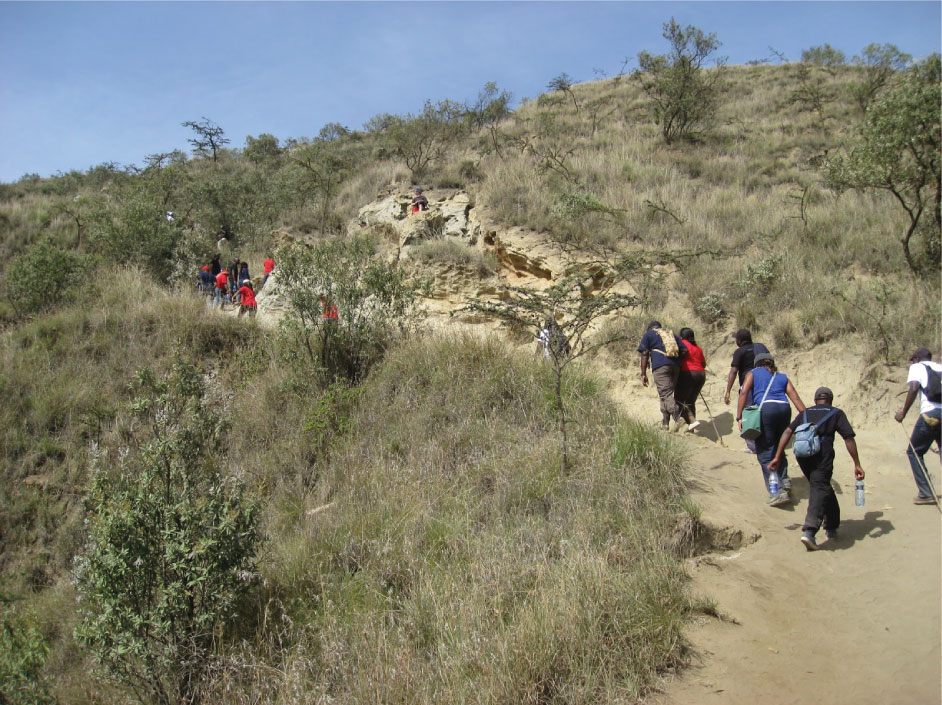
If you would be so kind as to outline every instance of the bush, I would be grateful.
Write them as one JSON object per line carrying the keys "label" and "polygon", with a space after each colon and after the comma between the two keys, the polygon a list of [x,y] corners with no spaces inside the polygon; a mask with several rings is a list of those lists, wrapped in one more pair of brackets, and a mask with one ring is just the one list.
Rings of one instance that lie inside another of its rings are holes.
{"label": "bush", "polygon": [[[55,248],[48,244],[43,243],[32,248],[25,254],[14,261],[7,270],[6,283],[6,293],[18,316],[22,316],[48,310],[75,298],[87,267],[86,258],[76,253]],[[81,288],[86,295],[90,286],[84,283]]]}
{"label": "bush", "polygon": [[17,612],[16,607],[0,607],[0,703],[12,705],[50,705],[56,701],[48,692],[48,682],[42,672],[48,652],[44,637],[33,623],[25,616]]}

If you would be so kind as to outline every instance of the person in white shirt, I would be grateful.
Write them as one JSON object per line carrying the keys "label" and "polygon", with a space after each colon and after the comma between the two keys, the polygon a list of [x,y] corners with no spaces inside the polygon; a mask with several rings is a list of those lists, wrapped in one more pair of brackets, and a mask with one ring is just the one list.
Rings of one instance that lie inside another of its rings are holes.
{"label": "person in white shirt", "polygon": [[939,395],[939,375],[942,375],[942,364],[931,360],[931,352],[926,348],[920,347],[911,356],[907,381],[908,392],[902,409],[895,414],[895,420],[901,424],[918,394],[920,400],[919,415],[912,433],[907,453],[919,494],[914,499],[914,504],[936,504],[938,499],[932,490],[924,457],[934,442],[939,449],[942,430],[942,406]]}

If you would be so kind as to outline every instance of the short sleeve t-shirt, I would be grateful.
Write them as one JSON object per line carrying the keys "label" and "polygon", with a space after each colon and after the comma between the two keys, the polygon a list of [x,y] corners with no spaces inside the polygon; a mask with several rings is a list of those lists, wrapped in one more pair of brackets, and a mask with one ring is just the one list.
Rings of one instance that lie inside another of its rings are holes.
{"label": "short sleeve t-shirt", "polygon": [[[802,424],[806,422],[815,423],[821,443],[821,449],[818,455],[808,459],[820,465],[832,466],[835,455],[833,446],[835,432],[845,439],[856,437],[855,433],[843,410],[837,409],[822,425],[817,425],[819,421],[832,411],[832,407],[815,405],[796,415],[790,425],[793,432]],[[800,462],[807,459],[799,459]]]}
{"label": "short sleeve t-shirt", "polygon": [[249,286],[243,286],[238,291],[241,297],[241,305],[248,307],[254,307],[257,305],[254,292]]}
{"label": "short sleeve t-shirt", "polygon": [[271,273],[275,266],[274,259],[268,258],[263,261],[263,269],[265,276]]}
{"label": "short sleeve t-shirt", "polygon": [[731,366],[737,368],[740,387],[742,386],[746,373],[754,368],[754,359],[756,354],[763,353],[770,353],[765,345],[761,343],[749,343],[738,348],[733,355]]}
{"label": "short sleeve t-shirt", "polygon": [[216,277],[216,286],[221,289],[225,289],[227,285],[228,279],[228,273],[222,270]]}
{"label": "short sleeve t-shirt", "polygon": [[[663,341],[655,329],[646,331],[638,347],[638,353],[648,352],[651,353],[650,358],[652,371],[657,369],[665,365],[677,365],[681,361],[677,358],[667,357]],[[679,353],[685,349],[680,338],[675,335]]]}
{"label": "short sleeve t-shirt", "polygon": [[705,371],[705,357],[702,348],[691,342],[682,339],[682,343],[687,349],[688,354],[681,359],[681,369],[687,371]]}
{"label": "short sleeve t-shirt", "polygon": [[938,372],[942,372],[942,364],[930,360],[912,364],[909,369],[907,380],[907,385],[911,382],[917,382],[920,386],[919,396],[920,402],[920,414],[931,412],[942,408],[942,404],[929,401],[924,391],[928,385],[928,373],[927,366]]}

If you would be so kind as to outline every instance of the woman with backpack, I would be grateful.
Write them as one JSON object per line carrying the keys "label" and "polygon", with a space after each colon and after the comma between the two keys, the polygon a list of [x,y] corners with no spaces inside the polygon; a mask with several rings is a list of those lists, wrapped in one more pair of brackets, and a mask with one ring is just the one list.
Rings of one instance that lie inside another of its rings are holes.
{"label": "woman with backpack", "polygon": [[[760,431],[755,440],[757,458],[763,474],[764,483],[769,496],[767,503],[771,506],[781,506],[790,502],[791,481],[788,475],[787,459],[783,458],[777,474],[773,475],[768,468],[769,463],[775,455],[780,439],[792,418],[790,403],[794,405],[797,412],[803,412],[806,408],[788,377],[783,373],[779,372],[770,353],[761,353],[755,356],[755,368],[746,374],[738,399],[736,419],[742,431],[742,413],[748,404],[759,406]],[[773,476],[776,481],[770,487],[770,480]]]}

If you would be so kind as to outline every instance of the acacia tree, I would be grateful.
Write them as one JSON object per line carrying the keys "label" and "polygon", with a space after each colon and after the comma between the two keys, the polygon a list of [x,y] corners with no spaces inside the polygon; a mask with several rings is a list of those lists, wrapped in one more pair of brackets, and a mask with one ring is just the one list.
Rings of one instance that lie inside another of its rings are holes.
{"label": "acacia tree", "polygon": [[191,128],[197,135],[187,141],[193,146],[195,153],[201,156],[210,156],[215,164],[219,150],[231,141],[225,137],[224,129],[204,116],[200,121],[185,121],[181,125]]}
{"label": "acacia tree", "polygon": [[866,113],[868,107],[878,93],[885,87],[895,73],[905,70],[912,59],[912,55],[902,52],[893,44],[882,44],[871,43],[864,48],[859,56],[854,57],[853,62],[862,72],[862,80],[851,85],[852,93],[862,112]]}
{"label": "acacia tree", "polygon": [[135,422],[122,432],[131,444],[103,451],[96,461],[88,502],[89,544],[77,563],[76,580],[82,599],[76,638],[90,648],[107,677],[129,687],[141,701],[168,705],[194,705],[200,701],[202,682],[217,655],[217,641],[239,598],[251,588],[257,542],[257,505],[246,497],[241,484],[223,474],[217,456],[227,428],[205,400],[202,373],[193,366],[178,359],[172,375],[165,381],[146,370],[139,372],[134,383],[138,395],[129,408]]}
{"label": "acacia tree", "polygon": [[560,438],[561,472],[567,474],[569,465],[569,449],[567,429],[568,416],[562,391],[564,375],[572,362],[588,353],[626,338],[625,332],[612,328],[595,332],[598,323],[611,315],[640,304],[640,298],[615,291],[616,287],[640,267],[638,261],[623,259],[613,264],[598,262],[586,265],[565,276],[552,286],[542,291],[519,287],[508,287],[501,300],[477,300],[469,302],[468,308],[530,330],[537,336],[546,328],[545,343],[554,377],[554,400]]}
{"label": "acacia tree", "polygon": [[[939,269],[939,244],[942,231],[942,186],[940,135],[942,128],[940,121],[940,81],[942,77],[942,62],[939,54],[933,54],[907,70],[892,88],[879,95],[868,110],[866,120],[860,128],[857,144],[846,157],[835,157],[824,164],[829,185],[839,191],[847,189],[878,189],[890,193],[906,213],[908,222],[900,240],[907,265],[913,273]],[[922,226],[926,231],[930,251],[924,260],[917,262],[912,254],[912,239]],[[930,209],[929,223],[924,223],[924,213]]]}
{"label": "acacia tree", "polygon": [[703,69],[705,62],[721,45],[714,33],[708,34],[693,26],[681,27],[673,18],[663,25],[663,36],[669,42],[671,49],[668,55],[652,55],[645,51],[638,53],[639,69],[635,74],[645,92],[654,102],[655,122],[660,125],[664,141],[669,144],[678,139],[692,139],[710,127],[716,112],[723,78],[723,60],[717,60],[716,70],[708,72]]}

